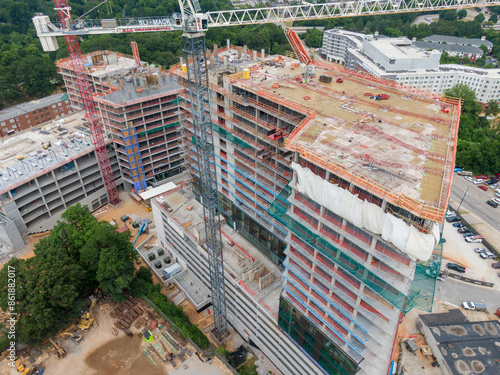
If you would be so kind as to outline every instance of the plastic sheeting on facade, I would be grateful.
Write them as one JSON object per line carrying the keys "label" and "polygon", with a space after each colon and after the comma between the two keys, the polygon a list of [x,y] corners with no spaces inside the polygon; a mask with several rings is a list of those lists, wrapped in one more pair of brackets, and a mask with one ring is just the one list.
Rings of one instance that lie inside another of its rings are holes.
{"label": "plastic sheeting on facade", "polygon": [[385,240],[392,243],[397,249],[405,253],[413,260],[427,261],[431,257],[434,247],[439,241],[440,237],[438,224],[434,223],[430,234],[421,233],[414,225],[409,225],[403,220],[385,211],[380,207],[365,200],[360,199],[348,191],[329,182],[313,173],[309,168],[305,168],[296,163],[291,163],[297,177],[297,182],[296,186],[298,191],[358,227],[379,235]]}

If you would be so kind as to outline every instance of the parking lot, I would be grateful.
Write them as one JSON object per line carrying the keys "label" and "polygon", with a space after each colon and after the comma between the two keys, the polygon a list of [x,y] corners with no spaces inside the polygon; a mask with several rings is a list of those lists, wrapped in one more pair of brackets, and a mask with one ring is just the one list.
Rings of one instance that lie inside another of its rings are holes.
{"label": "parking lot", "polygon": [[[446,241],[443,245],[443,256],[442,269],[447,271],[446,264],[449,262],[454,262],[466,267],[466,272],[461,275],[472,279],[494,283],[493,289],[500,290],[500,278],[498,274],[500,270],[492,269],[491,264],[497,261],[494,259],[482,259],[479,254],[474,252],[474,249],[483,247],[482,243],[469,243],[465,242],[463,235],[457,232],[457,229],[452,224],[445,221],[443,235]],[[457,272],[450,269],[450,272]]]}

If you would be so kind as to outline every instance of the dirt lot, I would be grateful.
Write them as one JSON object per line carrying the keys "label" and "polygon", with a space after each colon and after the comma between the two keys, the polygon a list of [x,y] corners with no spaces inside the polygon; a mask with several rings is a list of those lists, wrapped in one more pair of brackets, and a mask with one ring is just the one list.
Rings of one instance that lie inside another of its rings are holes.
{"label": "dirt lot", "polygon": [[[163,355],[172,350],[162,339],[158,331],[153,331],[156,340],[150,344],[146,343],[143,338],[139,336],[141,330],[131,326],[130,331],[135,335],[131,338],[126,336],[122,331],[118,329],[118,336],[113,335],[112,328],[115,320],[110,315],[112,308],[100,311],[100,306],[96,306],[93,311],[98,323],[98,328],[93,327],[84,332],[78,330],[78,334],[83,334],[84,339],[80,344],[76,344],[70,339],[57,338],[57,342],[67,351],[68,355],[62,360],[51,354],[42,364],[46,369],[45,373],[52,375],[130,375],[147,373],[149,375],[172,374],[198,374],[202,372],[211,375],[230,374],[229,370],[219,361],[215,360],[210,364],[201,362],[193,353],[191,357],[187,351],[185,361],[175,360],[176,369],[169,363],[165,363],[151,349],[151,345]],[[122,193],[120,197],[123,203],[118,207],[111,207],[107,206],[93,213],[98,220],[117,221],[119,227],[123,225],[120,216],[133,214],[142,219],[147,217],[153,221],[153,215],[126,193]],[[33,256],[34,245],[49,232],[43,235],[35,235],[23,251],[22,258]],[[197,323],[199,316],[188,300],[181,304],[193,323]],[[13,375],[18,373],[15,369],[9,368],[5,360],[0,363],[0,375]],[[134,228],[128,224],[133,240],[137,234],[139,228]],[[149,235],[142,234],[137,243],[144,241]],[[144,348],[148,349],[151,359],[144,354]],[[155,228],[151,228],[150,235],[155,233]],[[161,283],[160,279],[154,278],[155,283]],[[194,348],[187,347],[194,353]],[[157,242],[154,237],[152,243]]]}

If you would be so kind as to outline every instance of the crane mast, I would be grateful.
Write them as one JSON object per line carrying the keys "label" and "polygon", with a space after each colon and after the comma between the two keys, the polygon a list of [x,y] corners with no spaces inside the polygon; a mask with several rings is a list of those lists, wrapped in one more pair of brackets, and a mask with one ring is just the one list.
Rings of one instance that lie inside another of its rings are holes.
{"label": "crane mast", "polygon": [[[95,104],[91,90],[91,86],[87,75],[82,57],[77,35],[67,34],[64,37],[75,74],[76,81],[86,116],[90,129],[93,143],[96,149],[96,153],[105,183],[109,199],[111,204],[115,204],[119,203],[119,197],[104,139]],[[71,15],[67,0],[55,0],[55,7],[61,24],[66,24],[69,30],[71,23]]]}
{"label": "crane mast", "polygon": [[[56,36],[64,36],[74,68],[78,86],[107,188],[111,203],[117,203],[119,199],[89,83],[82,60],[77,36],[100,34],[169,31],[183,31],[183,49],[186,59],[189,94],[199,167],[200,197],[204,212],[211,287],[215,326],[215,338],[222,342],[227,334],[226,308],[221,230],[218,212],[218,194],[213,145],[207,68],[205,52],[206,48],[204,31],[211,27],[218,27],[291,21],[411,12],[500,5],[500,0],[370,0],[340,1],[318,4],[287,5],[269,8],[242,9],[201,13],[198,0],[179,0],[181,14],[151,18],[134,18],[103,20],[80,20],[76,23],[72,23],[68,0],[55,0],[56,9],[60,23],[51,23],[46,16],[39,14],[32,19],[45,52],[58,49]],[[295,47],[302,51],[293,33],[287,36],[295,42]]]}
{"label": "crane mast", "polygon": [[208,80],[208,72],[205,53],[206,47],[204,30],[206,30],[206,15],[196,13],[200,8],[197,0],[192,3],[188,0],[179,0],[182,16],[184,20],[183,49],[186,58],[187,70],[188,88],[192,114],[192,119],[196,142],[200,195],[200,200],[203,207],[205,221],[206,239],[214,316],[214,336],[220,343],[227,337],[227,328],[224,271],[221,231],[218,209],[218,194],[214,146],[212,136],[212,125],[210,107],[210,98]]}

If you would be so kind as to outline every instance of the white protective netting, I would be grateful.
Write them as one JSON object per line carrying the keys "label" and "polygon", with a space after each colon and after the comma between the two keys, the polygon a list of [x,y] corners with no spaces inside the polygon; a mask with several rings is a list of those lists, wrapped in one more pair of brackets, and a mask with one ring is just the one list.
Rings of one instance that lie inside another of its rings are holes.
{"label": "white protective netting", "polygon": [[396,248],[409,256],[413,260],[427,261],[431,257],[434,247],[439,241],[440,237],[438,223],[433,223],[432,233],[426,234],[421,232],[415,227],[398,218],[390,213],[386,213],[383,209],[376,205],[360,199],[348,191],[330,183],[326,180],[314,174],[309,168],[305,168],[296,163],[291,163],[297,177],[296,187],[298,191],[358,227],[379,235],[385,240],[392,243]]}

